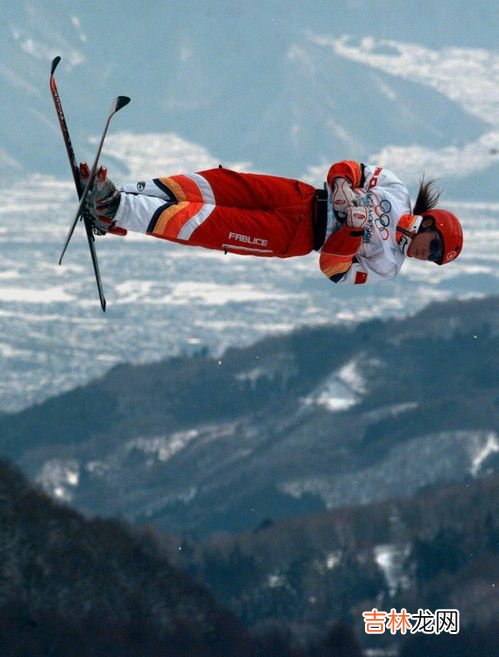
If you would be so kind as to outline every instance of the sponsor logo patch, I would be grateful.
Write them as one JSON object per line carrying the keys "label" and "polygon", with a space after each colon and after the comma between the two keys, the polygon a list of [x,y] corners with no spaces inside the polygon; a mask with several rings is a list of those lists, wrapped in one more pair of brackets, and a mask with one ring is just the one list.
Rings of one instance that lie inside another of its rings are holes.
{"label": "sponsor logo patch", "polygon": [[231,240],[239,242],[250,245],[263,246],[268,246],[268,240],[262,238],[249,236],[230,232],[228,237],[230,241]]}

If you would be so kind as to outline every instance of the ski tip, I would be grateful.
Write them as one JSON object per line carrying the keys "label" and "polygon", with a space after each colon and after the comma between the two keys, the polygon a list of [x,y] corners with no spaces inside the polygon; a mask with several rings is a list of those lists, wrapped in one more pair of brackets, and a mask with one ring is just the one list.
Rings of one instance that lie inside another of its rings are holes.
{"label": "ski tip", "polygon": [[118,96],[116,99],[116,111],[118,111],[124,107],[131,101],[130,97],[124,96]]}
{"label": "ski tip", "polygon": [[61,58],[60,56],[56,56],[52,61],[51,70],[51,75],[53,75],[58,65],[61,60]]}

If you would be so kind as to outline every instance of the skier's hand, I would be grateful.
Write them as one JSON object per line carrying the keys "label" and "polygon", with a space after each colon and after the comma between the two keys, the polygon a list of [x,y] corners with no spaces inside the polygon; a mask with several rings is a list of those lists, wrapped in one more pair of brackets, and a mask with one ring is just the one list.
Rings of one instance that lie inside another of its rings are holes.
{"label": "skier's hand", "polygon": [[350,183],[346,178],[338,177],[333,182],[331,191],[333,208],[337,220],[342,223],[348,220],[349,209],[359,206],[359,202],[353,191]]}
{"label": "skier's hand", "polygon": [[[94,232],[99,235],[104,235],[108,232],[122,235],[126,235],[126,230],[115,228],[113,220],[120,202],[120,195],[112,181],[107,178],[107,169],[101,166],[97,173],[92,189],[87,198],[86,209],[91,216],[94,224]],[[90,171],[87,163],[81,163],[79,169],[81,184],[85,186],[90,175]]]}
{"label": "skier's hand", "polygon": [[[96,175],[92,189],[88,195],[87,208],[92,216],[103,216],[111,219],[113,218],[119,204],[119,195],[114,184],[107,176],[107,169],[101,166]],[[83,185],[87,183],[90,173],[87,163],[80,163],[80,179]]]}
{"label": "skier's hand", "polygon": [[368,220],[368,209],[365,207],[349,207],[346,214],[345,224],[350,228],[355,231],[363,231],[364,228]]}

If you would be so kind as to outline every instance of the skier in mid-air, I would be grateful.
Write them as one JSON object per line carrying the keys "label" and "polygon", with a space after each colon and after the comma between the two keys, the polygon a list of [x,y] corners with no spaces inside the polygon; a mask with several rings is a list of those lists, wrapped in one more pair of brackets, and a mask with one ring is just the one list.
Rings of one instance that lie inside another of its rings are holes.
{"label": "skier in mid-air", "polygon": [[[116,188],[101,167],[86,206],[93,219],[95,232],[125,234],[129,230],[191,246],[196,246],[244,255],[285,258],[305,255],[314,250],[320,252],[319,264],[323,273],[332,281],[358,284],[392,278],[398,274],[407,256],[444,265],[454,260],[462,251],[463,237],[461,225],[456,216],[447,210],[436,208],[439,196],[432,182],[421,182],[416,201],[412,209],[408,189],[392,172],[382,167],[344,160],[333,164],[329,170],[324,191],[301,181],[268,175],[236,172],[222,167],[200,172],[153,179]],[[83,182],[89,175],[89,168],[84,162],[79,168]]]}

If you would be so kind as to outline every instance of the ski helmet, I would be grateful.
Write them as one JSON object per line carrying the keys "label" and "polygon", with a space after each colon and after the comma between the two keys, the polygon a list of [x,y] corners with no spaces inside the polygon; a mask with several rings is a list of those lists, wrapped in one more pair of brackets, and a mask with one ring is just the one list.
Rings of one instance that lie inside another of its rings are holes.
{"label": "ski helmet", "polygon": [[437,231],[442,241],[442,254],[439,260],[435,261],[437,265],[443,265],[457,258],[462,249],[463,243],[463,233],[461,224],[457,217],[449,211],[442,209],[433,209],[422,213],[422,218],[427,217],[433,220],[433,229]]}

